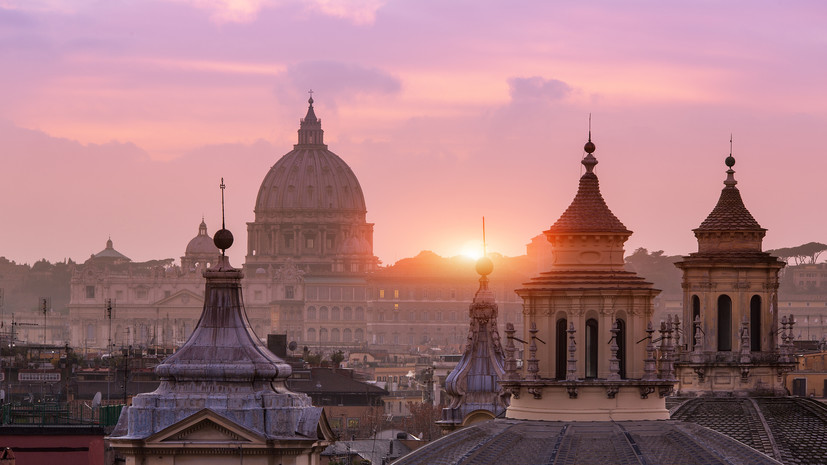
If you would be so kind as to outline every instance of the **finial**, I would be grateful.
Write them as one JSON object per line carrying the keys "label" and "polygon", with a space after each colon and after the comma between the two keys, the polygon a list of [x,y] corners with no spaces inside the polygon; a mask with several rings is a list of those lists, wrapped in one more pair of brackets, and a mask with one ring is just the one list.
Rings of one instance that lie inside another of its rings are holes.
{"label": "finial", "polygon": [[483,218],[483,252],[484,250],[483,256],[479,258],[476,264],[476,269],[477,273],[485,277],[493,271],[493,263],[491,259],[487,257],[486,245],[485,232],[485,226],[484,215]]}
{"label": "finial", "polygon": [[724,183],[726,186],[731,187],[736,186],[737,182],[734,177],[734,171],[732,168],[735,163],[735,159],[732,155],[732,149],[733,139],[731,133],[730,144],[730,152],[729,156],[725,159],[725,163],[728,168],[727,172],[727,177]]}
{"label": "finial", "polygon": [[311,108],[314,102],[312,95],[314,92],[311,88],[308,92],[310,95],[310,99],[309,97],[308,103],[310,104]]}
{"label": "finial", "polygon": [[585,150],[588,154],[592,154],[595,150],[596,149],[595,145],[591,140],[591,112],[589,115],[589,121],[588,140],[584,147],[584,152]]}
{"label": "finial", "polygon": [[225,184],[222,176],[220,186],[221,194],[222,216],[222,229],[216,232],[214,238],[214,243],[216,247],[222,250],[222,257],[225,256],[226,249],[230,248],[234,241],[232,233],[225,228],[224,201],[224,196]]}

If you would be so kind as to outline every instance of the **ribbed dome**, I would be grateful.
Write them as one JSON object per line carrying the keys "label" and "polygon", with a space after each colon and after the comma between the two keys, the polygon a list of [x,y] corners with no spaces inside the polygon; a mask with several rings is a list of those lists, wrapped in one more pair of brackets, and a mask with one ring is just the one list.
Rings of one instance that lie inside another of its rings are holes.
{"label": "ribbed dome", "polygon": [[199,234],[189,242],[186,248],[186,255],[217,255],[220,253],[219,249],[215,246],[213,239],[208,234],[206,225],[202,218],[202,221],[199,227]]}
{"label": "ribbed dome", "polygon": [[363,193],[357,178],[348,165],[339,156],[328,150],[323,141],[323,132],[321,128],[321,120],[316,118],[311,99],[307,115],[301,122],[299,133],[299,142],[294,148],[275,163],[262,182],[257,199],[255,211],[258,216],[279,213],[285,210],[328,210],[333,209],[360,212],[367,212]]}

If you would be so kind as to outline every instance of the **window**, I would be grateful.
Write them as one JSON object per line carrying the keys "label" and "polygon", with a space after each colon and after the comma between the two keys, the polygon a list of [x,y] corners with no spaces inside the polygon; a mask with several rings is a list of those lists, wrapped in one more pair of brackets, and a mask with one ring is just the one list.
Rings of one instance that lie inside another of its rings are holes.
{"label": "window", "polygon": [[397,311],[399,310],[399,305],[400,304],[396,303],[394,305],[394,310]]}
{"label": "window", "polygon": [[307,308],[307,319],[310,320],[315,320],[316,318],[316,311],[315,307],[312,306]]}
{"label": "window", "polygon": [[385,295],[384,289],[380,289],[379,292],[379,299],[384,299],[384,293]]}
{"label": "window", "polygon": [[347,328],[345,328],[342,333],[343,337],[343,342],[352,342],[352,333],[351,329]]}
{"label": "window", "polygon": [[616,342],[618,346],[617,356],[619,361],[619,375],[622,379],[626,379],[626,322],[622,319],[617,319],[616,324],[619,331],[617,332]]}
{"label": "window", "polygon": [[311,342],[315,342],[316,338],[316,332],[314,328],[309,328],[307,331],[307,341]]}
{"label": "window", "polygon": [[293,235],[291,234],[286,234],[283,236],[284,240],[284,244],[285,248],[289,248],[288,249],[293,247]]}
{"label": "window", "polygon": [[257,290],[255,291],[254,292],[254,300],[260,301],[263,297],[262,291],[258,290]]}
{"label": "window", "polygon": [[441,311],[437,311],[436,316],[436,320],[438,321],[442,321],[442,313]]}
{"label": "window", "polygon": [[349,307],[345,307],[343,311],[343,319],[347,321],[353,320],[352,319],[352,309]]}
{"label": "window", "polygon": [[354,337],[356,342],[361,342],[364,338],[364,332],[361,328],[357,328],[354,333]]}
{"label": "window", "polygon": [[340,320],[340,311],[339,307],[335,306],[331,308],[331,320],[337,321]]}
{"label": "window", "polygon": [[696,335],[700,328],[694,324],[696,318],[700,322],[700,298],[696,295],[692,295],[692,305],[693,319],[692,323],[693,327],[692,334],[692,341],[689,341],[688,345],[694,348],[694,346]]}
{"label": "window", "polygon": [[86,298],[89,299],[94,299],[95,297],[95,286],[86,286]]}
{"label": "window", "polygon": [[322,320],[328,320],[328,308],[325,306],[324,306],[319,309],[319,319]]}
{"label": "window", "polygon": [[399,298],[399,291],[400,290],[396,289],[394,291],[394,298],[397,299]]}
{"label": "window", "polygon": [[585,346],[586,378],[596,378],[598,371],[598,322],[594,319],[589,319],[586,323]]}
{"label": "window", "polygon": [[718,299],[718,331],[717,335],[718,351],[732,351],[732,340],[731,336],[732,326],[732,317],[731,312],[732,302],[730,297],[726,295],[721,295]]}
{"label": "window", "polygon": [[322,342],[327,342],[328,340],[328,333],[327,329],[323,328],[322,327],[319,331],[319,341]]}
{"label": "window", "polygon": [[293,299],[294,297],[294,287],[292,286],[285,286],[285,299]]}
{"label": "window", "polygon": [[123,297],[123,291],[121,290],[117,290],[115,294],[116,295],[116,299],[122,299]]}
{"label": "window", "polygon": [[364,319],[364,311],[362,307],[357,307],[355,313],[355,319],[359,321],[365,320]]}
{"label": "window", "polygon": [[330,250],[334,248],[334,236],[332,235],[327,235],[326,237],[326,241],[325,246],[327,250]]}
{"label": "window", "polygon": [[334,327],[331,331],[331,341],[334,342],[340,342],[340,333],[339,329],[335,328]]}
{"label": "window", "polygon": [[751,351],[757,352],[761,352],[761,337],[762,333],[761,328],[761,296],[755,295],[751,298],[750,305],[750,341]]}
{"label": "window", "polygon": [[140,288],[136,289],[136,298],[139,299],[144,300],[142,299],[147,299],[148,293],[147,289],[143,288]]}
{"label": "window", "polygon": [[555,364],[555,376],[558,380],[562,380],[566,379],[567,369],[567,320],[563,318],[557,320],[555,337],[556,335],[555,347],[556,351]]}
{"label": "window", "polygon": [[310,236],[306,236],[305,239],[305,248],[309,249],[313,249],[315,246],[315,238]]}

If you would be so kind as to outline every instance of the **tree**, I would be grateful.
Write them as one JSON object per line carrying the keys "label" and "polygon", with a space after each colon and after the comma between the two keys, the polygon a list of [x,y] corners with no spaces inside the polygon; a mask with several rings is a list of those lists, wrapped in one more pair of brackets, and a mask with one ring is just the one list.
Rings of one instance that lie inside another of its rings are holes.
{"label": "tree", "polygon": [[334,368],[339,368],[339,367],[341,363],[345,358],[344,354],[342,350],[339,350],[330,355],[330,359]]}
{"label": "tree", "polygon": [[441,431],[439,427],[436,423],[441,417],[441,407],[430,405],[424,402],[409,402],[407,403],[411,418],[409,428],[414,435],[423,435],[420,439],[428,441],[436,439],[441,436]]}
{"label": "tree", "polygon": [[680,260],[681,256],[666,256],[662,250],[650,252],[644,248],[638,248],[635,252],[625,258],[627,268],[653,283],[655,287],[662,290],[664,294],[682,294],[681,285],[682,277],[679,269],[674,264]]}

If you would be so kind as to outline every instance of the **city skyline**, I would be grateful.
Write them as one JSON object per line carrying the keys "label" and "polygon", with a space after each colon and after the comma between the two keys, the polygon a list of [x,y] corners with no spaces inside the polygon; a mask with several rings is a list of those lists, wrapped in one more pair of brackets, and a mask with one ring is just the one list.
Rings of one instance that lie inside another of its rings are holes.
{"label": "city skyline", "polygon": [[602,193],[616,216],[635,233],[627,244],[627,254],[642,246],[672,255],[696,251],[692,232],[713,208],[723,185],[731,133],[736,176],[747,207],[767,232],[766,249],[824,240],[827,216],[817,214],[817,199],[824,198],[824,159],[813,146],[827,120],[827,103],[823,97],[826,7],[816,2],[744,2],[677,5],[643,1],[621,7],[608,2],[503,5],[487,2],[186,1],[120,3],[0,0],[0,64],[6,72],[0,78],[5,93],[0,111],[0,156],[7,174],[0,189],[5,215],[1,255],[21,263],[69,258],[80,262],[102,249],[110,235],[117,249],[136,261],[180,257],[204,215],[211,235],[221,226],[219,178],[227,184],[227,225],[237,241],[228,254],[239,267],[246,249],[246,222],[252,221],[256,194],[266,171],[296,143],[296,132],[311,88],[328,146],[351,166],[365,194],[369,222],[375,223],[374,252],[386,265],[426,249],[450,257],[481,243],[481,216],[486,216],[488,250],[510,256],[525,254],[525,243],[548,227],[562,214],[576,191],[590,112]]}

